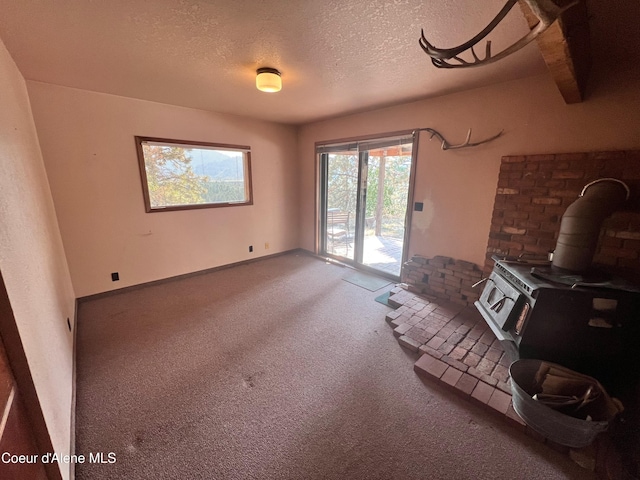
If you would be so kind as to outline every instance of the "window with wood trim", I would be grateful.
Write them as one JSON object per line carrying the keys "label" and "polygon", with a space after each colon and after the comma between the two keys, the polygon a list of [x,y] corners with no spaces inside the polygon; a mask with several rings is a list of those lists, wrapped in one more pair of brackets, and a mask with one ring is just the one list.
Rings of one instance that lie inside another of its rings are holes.
{"label": "window with wood trim", "polygon": [[250,147],[233,145],[165,139],[135,136],[146,211],[151,212],[203,208],[252,205],[252,197]]}

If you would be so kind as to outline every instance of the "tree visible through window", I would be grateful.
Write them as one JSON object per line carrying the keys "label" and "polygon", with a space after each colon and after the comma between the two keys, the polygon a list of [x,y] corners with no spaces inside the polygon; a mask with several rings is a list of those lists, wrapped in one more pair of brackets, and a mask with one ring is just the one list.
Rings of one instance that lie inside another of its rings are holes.
{"label": "tree visible through window", "polygon": [[191,142],[144,137],[135,137],[136,141],[145,202],[146,212],[252,204],[250,161],[250,151],[249,147],[198,142]]}

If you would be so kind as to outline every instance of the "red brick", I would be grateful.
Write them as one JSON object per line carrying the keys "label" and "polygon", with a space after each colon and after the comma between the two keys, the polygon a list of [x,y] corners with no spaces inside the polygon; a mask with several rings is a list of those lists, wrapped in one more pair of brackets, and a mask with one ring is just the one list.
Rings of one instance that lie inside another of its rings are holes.
{"label": "red brick", "polygon": [[498,380],[502,382],[507,382],[509,375],[508,369],[505,366],[501,365],[497,365],[492,373],[492,377],[493,376]]}
{"label": "red brick", "polygon": [[624,231],[620,231],[615,233],[615,237],[627,240],[640,240],[640,232]]}
{"label": "red brick", "polygon": [[467,372],[469,369],[469,367],[463,363],[455,359],[454,359],[448,355],[443,355],[442,357],[442,361],[455,368],[463,372]]}
{"label": "red brick", "polygon": [[563,206],[553,205],[546,205],[543,213],[547,215],[553,215],[557,216],[558,221],[564,213],[567,207]]}
{"label": "red brick", "polygon": [[510,395],[512,394],[512,390],[510,384],[500,381],[498,381],[498,382],[496,385],[497,388],[506,393]]}
{"label": "red brick", "polygon": [[404,335],[405,333],[413,327],[414,326],[406,323],[403,323],[394,329],[393,334],[397,337]]}
{"label": "red brick", "polygon": [[544,212],[545,205],[540,205],[528,204],[526,205],[519,205],[518,210],[518,211],[526,213],[528,213],[530,219],[532,215],[541,214]]}
{"label": "red brick", "polygon": [[521,179],[514,179],[509,181],[509,186],[511,187],[522,188],[531,187],[535,186],[535,180],[531,179],[531,173],[531,169],[526,169],[525,167],[526,170],[530,170],[530,171],[525,174],[526,180],[525,178]]}
{"label": "red brick", "polygon": [[483,325],[476,325],[467,335],[467,339],[473,340],[477,340],[485,333],[486,327]]}
{"label": "red brick", "polygon": [[565,153],[561,154],[557,154],[556,157],[557,160],[565,162],[570,162],[578,164],[582,164],[583,162],[587,161],[588,157],[588,153]]}
{"label": "red brick", "polygon": [[[609,236],[610,235],[604,235],[600,241],[601,246],[605,246],[615,248],[621,248],[623,245],[627,248],[627,242],[638,242],[640,247],[640,242],[636,241],[630,240],[623,241],[622,239],[614,238],[614,236]],[[637,248],[635,247],[628,247],[631,248]],[[614,234],[615,236],[615,232],[611,232]]]}
{"label": "red brick", "polygon": [[460,333],[456,333],[454,332],[447,338],[447,342],[453,344],[451,345],[456,345],[461,342],[464,338],[464,337],[465,336]]}
{"label": "red brick", "polygon": [[535,197],[530,201],[534,204],[539,205],[561,205],[562,203],[562,199],[557,197]]}
{"label": "red brick", "polygon": [[577,179],[584,178],[585,174],[583,171],[561,171],[557,170],[559,171],[555,171],[551,174],[551,178],[556,179]]}
{"label": "red brick", "polygon": [[444,339],[438,336],[434,336],[428,343],[427,341],[427,346],[428,346],[436,350],[446,341]]}
{"label": "red brick", "polygon": [[444,355],[443,353],[431,348],[426,345],[423,345],[419,347],[419,353],[421,353],[429,355],[437,359],[441,359]]}
{"label": "red brick", "polygon": [[466,338],[461,341],[458,345],[458,347],[460,347],[466,350],[471,350],[474,345],[475,345],[475,341],[467,336]]}
{"label": "red brick", "polygon": [[456,360],[462,360],[467,353],[467,350],[459,346],[458,346],[448,355],[452,358]]}
{"label": "red brick", "polygon": [[414,370],[416,373],[420,373],[429,375],[439,379],[449,367],[446,363],[425,354],[426,355],[422,355],[414,365]]}
{"label": "red brick", "polygon": [[511,360],[507,354],[505,353],[501,358],[499,362],[498,363],[503,366],[507,368],[511,365]]}
{"label": "red brick", "polygon": [[513,188],[498,188],[497,191],[497,195],[515,195],[520,193],[519,189]]}
{"label": "red brick", "polygon": [[545,187],[535,186],[536,187],[522,188],[520,194],[532,197],[545,197],[550,196],[549,189]]}
{"label": "red brick", "polygon": [[[624,240],[623,245],[624,249],[636,250],[640,250],[640,240]],[[602,240],[608,239],[610,237],[604,237],[606,238]]]}
{"label": "red brick", "polygon": [[502,159],[503,164],[508,163],[521,163],[525,162],[526,158],[525,156],[503,156]]}
{"label": "red brick", "polygon": [[439,351],[446,355],[447,354],[451,353],[452,351],[455,347],[456,346],[447,342],[445,342],[438,348],[438,352]]}
{"label": "red brick", "polygon": [[555,157],[555,155],[551,154],[539,154],[535,155],[527,155],[526,157],[526,161],[533,162],[550,162],[554,161]]}
{"label": "red brick", "polygon": [[465,358],[464,357],[463,363],[471,367],[476,367],[482,358],[476,354],[469,352]]}
{"label": "red brick", "polygon": [[491,375],[492,371],[496,367],[496,363],[489,360],[485,358],[483,358],[479,363],[476,368],[481,372],[487,375]]}
{"label": "red brick", "polygon": [[491,347],[484,355],[485,358],[497,364],[503,354],[503,350],[501,348],[497,348],[493,346],[496,343],[494,342]]}
{"label": "red brick", "polygon": [[479,343],[481,342],[475,344],[471,350],[471,351],[477,355],[482,357],[487,351],[489,347],[483,343]]}
{"label": "red brick", "polygon": [[503,226],[501,229],[504,233],[512,235],[521,235],[525,234],[527,230],[523,228],[519,228],[506,226]]}
{"label": "red brick", "polygon": [[492,386],[497,386],[498,382],[495,378],[487,374],[482,372],[475,367],[468,367],[467,373],[484,382]]}
{"label": "red brick", "polygon": [[490,346],[496,338],[492,331],[488,330],[482,335],[482,336],[479,340],[480,342],[486,344],[484,345]]}
{"label": "red brick", "polygon": [[599,250],[602,255],[615,257],[619,259],[633,259],[638,258],[638,252],[633,250],[624,249],[607,247],[603,247]]}
{"label": "red brick", "polygon": [[495,388],[487,404],[490,407],[502,414],[506,414],[510,405],[511,401],[511,396]]}
{"label": "red brick", "polygon": [[464,372],[450,366],[441,377],[441,380],[445,383],[451,386],[455,386],[462,376]]}
{"label": "red brick", "polygon": [[515,211],[506,211],[504,214],[504,218],[507,219],[528,219],[530,215],[530,213],[525,211],[517,211],[513,210]]}
{"label": "red brick", "polygon": [[549,191],[549,195],[553,197],[567,197],[571,198],[572,201],[576,200],[577,198],[576,192],[573,190],[561,189],[552,189]]}
{"label": "red brick", "polygon": [[565,186],[565,181],[560,179],[549,180],[541,179],[540,179],[535,182],[536,186],[552,188],[561,188]]}
{"label": "red brick", "polygon": [[478,383],[478,380],[466,373],[464,373],[455,385],[456,389],[469,396],[474,390]]}
{"label": "red brick", "polygon": [[476,386],[471,394],[471,397],[481,404],[488,404],[489,401],[492,395],[495,390],[495,388],[481,381],[476,385]]}
{"label": "red brick", "polygon": [[419,348],[421,344],[418,340],[415,339],[405,335],[404,335],[398,338],[398,340],[399,344],[403,347],[409,349],[409,350],[417,353]]}

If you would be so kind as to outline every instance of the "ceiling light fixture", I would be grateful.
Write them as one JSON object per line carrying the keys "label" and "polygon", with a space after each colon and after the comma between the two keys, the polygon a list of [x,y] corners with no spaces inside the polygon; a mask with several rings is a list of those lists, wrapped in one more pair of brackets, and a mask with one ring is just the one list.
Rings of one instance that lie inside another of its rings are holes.
{"label": "ceiling light fixture", "polygon": [[280,72],[276,69],[267,67],[263,68],[259,68],[257,71],[256,82],[256,86],[258,90],[265,92],[279,92],[282,88],[282,81]]}

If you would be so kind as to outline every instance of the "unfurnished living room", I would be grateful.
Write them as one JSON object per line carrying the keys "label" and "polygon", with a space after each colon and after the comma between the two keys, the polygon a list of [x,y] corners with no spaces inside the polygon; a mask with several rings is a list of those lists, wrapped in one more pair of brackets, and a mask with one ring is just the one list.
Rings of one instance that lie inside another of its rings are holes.
{"label": "unfurnished living room", "polygon": [[640,478],[640,155],[640,5],[636,0],[332,1],[113,0],[0,0],[0,479],[629,479]]}

